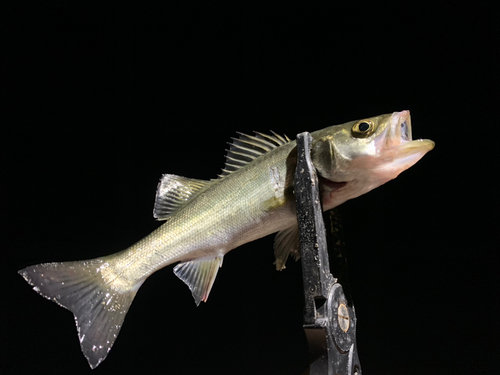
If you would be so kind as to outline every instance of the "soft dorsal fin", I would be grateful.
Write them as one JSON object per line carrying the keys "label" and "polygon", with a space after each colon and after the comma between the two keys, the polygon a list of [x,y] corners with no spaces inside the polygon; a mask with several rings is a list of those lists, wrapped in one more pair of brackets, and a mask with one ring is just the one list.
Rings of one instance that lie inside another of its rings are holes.
{"label": "soft dorsal fin", "polygon": [[223,256],[211,257],[201,258],[181,263],[180,263],[174,267],[174,273],[179,278],[189,287],[191,291],[196,304],[199,305],[201,301],[206,302],[216,277],[218,270],[222,265],[223,260]]}
{"label": "soft dorsal fin", "polygon": [[177,209],[181,207],[200,191],[207,187],[211,182],[200,180],[187,178],[171,174],[166,174],[162,176],[158,185],[153,215],[158,220],[167,220]]}
{"label": "soft dorsal fin", "polygon": [[254,132],[255,136],[243,134],[238,132],[240,138],[232,138],[233,142],[228,142],[230,146],[226,156],[226,163],[219,177],[224,177],[228,175],[256,159],[258,157],[278,147],[290,142],[290,140],[286,135],[283,137],[271,131],[272,135],[269,135],[258,132]]}
{"label": "soft dorsal fin", "polygon": [[285,268],[285,264],[290,254],[297,260],[300,258],[299,235],[298,225],[296,224],[277,233],[274,240],[275,265],[277,270],[282,270]]}

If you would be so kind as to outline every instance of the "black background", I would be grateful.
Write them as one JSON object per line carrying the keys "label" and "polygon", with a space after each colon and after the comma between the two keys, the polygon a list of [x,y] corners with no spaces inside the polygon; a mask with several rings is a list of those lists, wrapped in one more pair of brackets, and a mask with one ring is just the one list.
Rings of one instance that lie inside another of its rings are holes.
{"label": "black background", "polygon": [[[347,10],[316,3],[307,7],[288,5],[243,8],[197,7],[191,2],[181,8],[106,10],[39,8],[2,12],[2,114],[0,158],[2,251],[1,373],[91,373],[80,350],[71,314],[33,293],[16,271],[33,263],[91,258],[125,249],[160,225],[151,217],[156,187],[160,174],[171,173],[201,179],[215,178],[223,165],[227,140],[237,132],[274,131],[291,136],[364,117],[411,109],[414,138],[434,139],[436,148],[394,181],[342,206],[349,256],[350,276],[358,320],[357,342],[361,363],[366,374],[479,374],[492,369],[498,350],[498,299],[495,254],[498,249],[498,167],[496,163],[499,90],[497,8],[485,6]],[[300,374],[306,367],[306,346],[302,331],[301,264],[290,261],[283,273],[273,270],[272,236],[231,251],[225,258],[208,302],[196,308],[188,288],[172,274],[171,267],[152,275],[139,291],[113,350],[94,373],[137,372],[175,374]]]}

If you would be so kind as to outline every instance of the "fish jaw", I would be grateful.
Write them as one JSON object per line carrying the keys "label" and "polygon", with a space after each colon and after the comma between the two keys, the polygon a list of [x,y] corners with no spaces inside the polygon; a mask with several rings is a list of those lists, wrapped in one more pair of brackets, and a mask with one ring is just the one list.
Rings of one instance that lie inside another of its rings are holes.
{"label": "fish jaw", "polygon": [[419,161],[426,153],[434,148],[435,144],[432,140],[424,139],[412,140],[412,134],[410,111],[406,111],[392,113],[389,126],[386,127],[385,131],[374,140],[378,155],[371,160],[367,160],[367,168],[373,161],[373,176],[385,182],[395,178],[402,172],[408,169]]}
{"label": "fish jaw", "polygon": [[429,151],[433,149],[435,145],[433,141],[426,139],[412,140],[412,133],[410,111],[394,112],[385,128],[373,141],[376,152],[373,156],[365,158],[360,158],[357,162],[357,168],[372,169],[372,173],[374,177],[383,179],[387,181],[396,178],[400,173],[414,165],[417,162]]}
{"label": "fish jaw", "polygon": [[[335,207],[350,199],[358,197],[395,178],[402,172],[417,163],[426,153],[434,148],[434,142],[426,139],[412,140],[412,133],[410,112],[406,110],[401,112],[395,112],[390,115],[379,116],[372,119],[377,128],[371,139],[363,139],[358,142],[354,137],[347,141],[344,136],[348,129],[344,127],[343,132],[338,132],[340,141],[336,145],[336,136],[332,137],[331,141],[332,157],[335,161],[331,163],[333,169],[325,176],[320,175],[320,183],[322,191],[323,205],[325,211]],[[355,122],[343,125],[351,128]],[[345,145],[352,144],[352,152]]]}

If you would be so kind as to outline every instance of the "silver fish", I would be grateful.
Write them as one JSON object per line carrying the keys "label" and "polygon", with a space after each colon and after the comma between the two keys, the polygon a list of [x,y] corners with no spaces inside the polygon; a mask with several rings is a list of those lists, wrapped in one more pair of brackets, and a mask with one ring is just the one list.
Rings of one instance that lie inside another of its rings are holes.
{"label": "silver fish", "polygon": [[[296,157],[296,142],[276,134],[269,135],[256,132],[255,135],[240,134],[239,138],[233,138],[224,168],[219,178],[208,181],[192,179],[169,174],[163,175],[157,191],[153,217],[166,221],[163,225],[141,240],[127,249],[112,255],[89,260],[40,264],[27,267],[18,271],[38,293],[71,311],[74,315],[82,351],[92,369],[98,366],[107,356],[119,332],[128,309],[142,283],[157,270],[177,262],[173,272],[188,285],[197,304],[207,299],[225,254],[236,247],[276,232],[274,246],[277,270],[282,270],[289,255],[300,257],[293,185]],[[319,175],[323,206],[326,211],[367,192],[394,178],[417,162],[423,155],[434,147],[434,142],[427,140],[412,140],[409,111],[402,111],[334,126],[312,133],[312,161]]]}

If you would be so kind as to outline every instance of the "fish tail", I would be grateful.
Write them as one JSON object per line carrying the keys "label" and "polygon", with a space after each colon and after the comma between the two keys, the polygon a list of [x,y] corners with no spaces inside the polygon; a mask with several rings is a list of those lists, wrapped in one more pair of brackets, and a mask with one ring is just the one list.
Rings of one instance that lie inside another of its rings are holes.
{"label": "fish tail", "polygon": [[23,269],[18,272],[38,293],[72,312],[75,318],[81,349],[89,364],[92,369],[96,367],[105,359],[113,344],[119,332],[126,314],[142,282],[130,283],[124,282],[119,275],[111,273],[112,269],[106,261],[102,259],[57,263],[47,263],[30,266]]}

